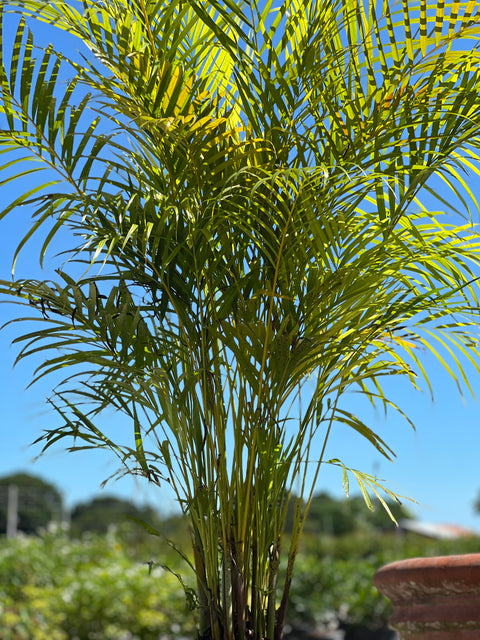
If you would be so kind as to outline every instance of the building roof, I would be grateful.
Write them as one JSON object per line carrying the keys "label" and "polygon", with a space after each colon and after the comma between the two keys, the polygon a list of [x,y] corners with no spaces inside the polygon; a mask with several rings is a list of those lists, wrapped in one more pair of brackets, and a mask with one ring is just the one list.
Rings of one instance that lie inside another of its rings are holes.
{"label": "building roof", "polygon": [[404,519],[399,521],[399,525],[400,529],[435,539],[455,539],[463,537],[468,537],[478,535],[478,533],[472,530],[452,524],[420,522],[415,520]]}

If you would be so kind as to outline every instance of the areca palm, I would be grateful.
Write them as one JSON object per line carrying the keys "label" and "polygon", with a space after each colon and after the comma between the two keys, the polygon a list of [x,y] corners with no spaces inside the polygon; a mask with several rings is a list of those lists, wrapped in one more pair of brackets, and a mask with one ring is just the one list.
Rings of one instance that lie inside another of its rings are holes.
{"label": "areca palm", "polygon": [[[57,281],[1,281],[1,291],[29,311],[20,315],[42,321],[19,338],[20,356],[42,355],[36,379],[62,368],[67,374],[50,399],[63,424],[43,434],[46,448],[64,438],[73,439],[71,448],[104,447],[118,455],[125,471],[171,486],[190,522],[199,638],[281,638],[293,566],[309,501],[322,464],[344,465],[324,454],[334,424],[342,422],[369,440],[386,457],[394,456],[387,443],[341,403],[345,392],[358,389],[374,403],[394,406],[383,391],[383,376],[399,375],[416,385],[417,374],[428,380],[421,360],[425,349],[433,351],[457,380],[462,380],[461,359],[477,364],[478,269],[480,248],[473,217],[477,204],[464,175],[478,172],[480,93],[477,8],[475,2],[396,4],[349,0],[267,2],[115,0],[75,2],[2,1],[2,20],[11,26],[11,13],[22,14],[12,45],[4,44],[1,65],[2,170],[7,183],[23,179],[26,161],[36,160],[38,181],[4,208],[3,216],[28,203],[35,210],[32,225],[19,248],[46,227],[41,259],[61,228],[74,232],[67,263],[62,255]],[[44,21],[77,38],[85,57],[70,59],[59,47],[35,48],[35,21]],[[132,425],[132,441],[122,445],[115,430],[97,419],[109,407],[128,417]],[[343,467],[346,484],[353,473],[367,500],[381,489],[375,477]],[[286,549],[282,533],[293,488],[297,491],[294,531]],[[440,356],[442,345],[456,358],[458,373]],[[280,558],[286,561],[286,579],[279,583]],[[447,214],[430,210],[441,205]]]}

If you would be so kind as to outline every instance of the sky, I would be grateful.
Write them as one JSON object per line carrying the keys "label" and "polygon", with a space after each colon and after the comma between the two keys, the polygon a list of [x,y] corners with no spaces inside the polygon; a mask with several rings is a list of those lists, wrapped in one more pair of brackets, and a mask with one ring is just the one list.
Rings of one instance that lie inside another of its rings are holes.
{"label": "sky", "polygon": [[[380,476],[392,491],[417,502],[404,501],[409,508],[421,521],[456,524],[480,531],[480,516],[474,512],[474,502],[480,494],[480,426],[478,401],[470,396],[461,397],[454,383],[432,358],[429,369],[435,394],[433,403],[427,391],[416,391],[396,379],[391,389],[392,394],[416,425],[415,432],[400,416],[390,413],[385,417],[381,410],[373,410],[356,397],[346,398],[346,408],[360,413],[398,455],[392,463],[377,454],[371,445],[342,425],[335,428],[327,449],[327,458],[341,458],[347,465]],[[148,503],[167,514],[175,508],[174,499],[167,487],[152,487],[131,478],[108,482],[106,489],[101,489],[102,482],[117,471],[118,462],[106,453],[91,451],[71,454],[59,447],[36,459],[42,447],[30,444],[54,423],[55,418],[48,410],[45,401],[51,387],[46,380],[26,390],[31,379],[35,363],[31,361],[13,366],[18,349],[10,343],[21,327],[13,325],[0,331],[0,394],[2,413],[0,420],[0,477],[21,471],[37,475],[57,486],[62,493],[68,508],[103,492],[132,500],[141,504]],[[0,223],[0,279],[9,279],[14,248],[29,224],[29,211],[18,211]],[[341,471],[326,465],[320,473],[317,489],[339,496],[343,495]],[[37,246],[33,243],[21,256],[18,275],[22,277],[39,277]],[[10,305],[0,304],[0,325],[15,317],[15,308]],[[474,393],[480,398],[480,375],[470,370],[469,377]],[[12,195],[4,188],[0,193],[0,205]],[[350,494],[359,493],[352,480]],[[46,263],[46,278],[53,263]]]}

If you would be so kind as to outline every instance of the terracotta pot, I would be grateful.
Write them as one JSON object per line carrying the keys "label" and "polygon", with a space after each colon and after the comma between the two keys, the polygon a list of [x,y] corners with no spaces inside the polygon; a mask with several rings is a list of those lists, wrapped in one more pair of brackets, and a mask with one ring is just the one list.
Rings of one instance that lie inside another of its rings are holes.
{"label": "terracotta pot", "polygon": [[401,640],[480,640],[480,554],[466,554],[466,555],[408,559],[389,564],[381,568],[374,577],[374,583],[378,590],[392,600],[393,614],[389,624],[399,632]]}

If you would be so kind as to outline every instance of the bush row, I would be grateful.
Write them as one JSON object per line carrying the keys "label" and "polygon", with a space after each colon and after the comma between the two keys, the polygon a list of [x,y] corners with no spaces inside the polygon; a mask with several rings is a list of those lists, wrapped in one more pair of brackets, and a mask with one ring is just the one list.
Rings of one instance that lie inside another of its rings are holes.
{"label": "bush row", "polygon": [[64,535],[48,533],[40,537],[20,537],[14,540],[0,540],[0,640],[156,640],[163,638],[193,637],[194,621],[192,613],[187,611],[185,595],[177,577],[162,566],[162,560],[156,559],[155,563],[142,562],[133,559],[120,540],[116,536],[88,537],[78,541],[71,541]]}
{"label": "bush row", "polygon": [[[73,541],[62,532],[47,532],[38,537],[22,537],[12,540],[0,539],[0,640],[176,640],[193,637],[195,624],[192,591],[194,580],[187,563],[158,537],[139,536],[136,544],[130,528],[127,535],[86,536],[81,540]],[[415,538],[400,540],[392,535],[359,535],[336,538],[307,536],[298,559],[292,587],[288,621],[293,626],[324,628],[342,625],[362,625],[373,629],[384,626],[390,614],[390,603],[378,593],[372,584],[373,575],[381,564],[403,557],[468,552],[478,549],[478,539],[450,542],[433,542]]]}

